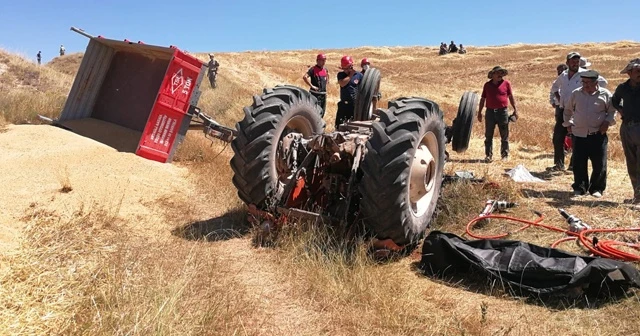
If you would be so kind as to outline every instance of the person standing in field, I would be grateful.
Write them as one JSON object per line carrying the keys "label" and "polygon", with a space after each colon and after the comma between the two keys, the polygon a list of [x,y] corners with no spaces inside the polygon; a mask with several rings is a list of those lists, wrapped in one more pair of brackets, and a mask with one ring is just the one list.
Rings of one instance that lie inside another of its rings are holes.
{"label": "person standing in field", "polygon": [[351,56],[342,56],[340,67],[343,70],[337,74],[337,78],[340,89],[340,100],[338,103],[338,108],[335,121],[335,128],[337,129],[340,124],[354,117],[354,108],[358,85],[363,77],[362,73],[355,70],[353,60]]}
{"label": "person standing in field", "polygon": [[622,121],[620,128],[620,136],[622,145],[624,152],[628,174],[630,178],[634,195],[632,201],[634,209],[640,209],[640,57],[630,61],[620,73],[629,75],[629,79],[622,84],[618,85],[613,95],[612,101],[613,105],[620,114]]}
{"label": "person standing in field", "polygon": [[65,54],[66,49],[65,48],[63,45],[61,45],[59,51],[60,56],[64,56]]}
{"label": "person standing in field", "polygon": [[[565,158],[564,145],[567,134],[567,128],[563,126],[563,111],[573,91],[581,86],[581,79],[579,73],[587,70],[580,67],[580,61],[581,55],[577,52],[569,52],[566,57],[566,64],[568,68],[560,74],[554,82],[551,89],[558,102],[555,113],[556,122],[554,126],[552,142],[554,147],[554,166],[550,167],[549,170],[561,171],[565,171]],[[607,82],[601,75],[598,79],[599,88],[606,88]]]}
{"label": "person standing in field", "polygon": [[488,74],[489,81],[485,82],[482,92],[477,115],[479,122],[482,122],[483,118],[482,112],[486,104],[485,133],[485,162],[492,162],[493,152],[493,138],[496,125],[498,126],[501,139],[501,149],[500,151],[502,160],[507,160],[509,156],[509,122],[508,103],[510,102],[513,109],[513,119],[518,119],[518,113],[510,82],[502,78],[508,74],[508,70],[500,66],[495,66]]}
{"label": "person standing in field", "polygon": [[[611,92],[604,88],[598,86],[599,73],[594,70],[580,71],[581,87],[571,93],[565,103],[563,113],[563,126],[567,127],[568,132],[574,135],[573,153],[574,161],[573,173],[574,177],[573,189],[576,196],[585,195],[587,192],[596,198],[600,198],[606,188],[607,170],[607,156],[608,140],[607,131],[610,126],[615,124],[616,109],[613,104]],[[588,164],[590,160],[592,167],[591,178],[588,174]]]}
{"label": "person standing in field", "polygon": [[207,65],[208,69],[208,76],[210,83],[211,88],[216,88],[217,86],[216,80],[220,64],[219,63],[215,58],[214,54],[211,53],[209,54],[210,60]]}
{"label": "person standing in field", "polygon": [[41,65],[41,51],[38,51],[37,56],[37,61],[38,65]]}
{"label": "person standing in field", "polygon": [[327,56],[321,53],[316,56],[316,65],[309,68],[303,76],[303,80],[310,88],[310,93],[317,98],[318,105],[322,108],[321,117],[323,118],[326,112],[326,96],[328,80],[328,71],[325,66]]}

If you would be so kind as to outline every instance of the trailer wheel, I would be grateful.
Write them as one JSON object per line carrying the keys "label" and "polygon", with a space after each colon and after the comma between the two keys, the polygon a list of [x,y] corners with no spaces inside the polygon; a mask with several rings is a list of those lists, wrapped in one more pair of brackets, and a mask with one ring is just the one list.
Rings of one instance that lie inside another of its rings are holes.
{"label": "trailer wheel", "polygon": [[469,145],[469,144],[474,118],[476,114],[479,100],[477,93],[467,91],[462,94],[456,118],[454,119],[452,127],[452,149],[458,153],[462,153],[466,151]]}
{"label": "trailer wheel", "polygon": [[380,71],[375,68],[370,68],[365,73],[361,82],[358,86],[358,92],[354,107],[354,121],[358,121],[371,120],[374,112],[374,103],[377,99],[380,87],[381,77]]}
{"label": "trailer wheel", "polygon": [[238,192],[240,199],[248,204],[255,204],[258,208],[265,209],[268,197],[273,196],[290,176],[282,169],[282,165],[278,165],[278,144],[285,135],[292,132],[302,133],[305,137],[323,133],[326,124],[321,117],[321,107],[316,104],[316,99],[307,91],[294,86],[284,85],[269,89],[264,89],[262,96],[253,96],[253,104],[244,108],[245,117],[235,125],[239,134],[232,142],[233,155],[230,164],[234,174],[232,181]]}
{"label": "trailer wheel", "polygon": [[366,145],[368,151],[362,163],[363,176],[359,188],[362,197],[361,210],[366,227],[372,231],[378,239],[392,239],[397,245],[404,246],[416,243],[422,236],[430,224],[440,192],[445,156],[445,127],[440,109],[436,103],[422,98],[405,98],[389,102],[389,109],[380,111],[380,121],[374,122],[372,136]]}

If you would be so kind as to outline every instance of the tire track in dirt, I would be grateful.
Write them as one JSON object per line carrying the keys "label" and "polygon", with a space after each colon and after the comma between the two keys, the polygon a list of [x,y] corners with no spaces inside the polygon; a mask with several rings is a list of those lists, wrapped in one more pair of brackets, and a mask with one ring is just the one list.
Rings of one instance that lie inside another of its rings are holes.
{"label": "tire track in dirt", "polygon": [[232,274],[236,274],[235,279],[245,286],[248,292],[259,304],[255,307],[254,320],[250,321],[250,325],[259,327],[251,331],[256,331],[261,335],[320,335],[326,332],[327,328],[322,324],[329,319],[323,318],[323,314],[314,309],[313,302],[303,300],[300,296],[295,294],[291,285],[287,283],[284,276],[273,263],[271,255],[272,251],[253,247],[249,238],[237,238],[221,242],[216,242],[213,250],[223,263],[228,266]]}

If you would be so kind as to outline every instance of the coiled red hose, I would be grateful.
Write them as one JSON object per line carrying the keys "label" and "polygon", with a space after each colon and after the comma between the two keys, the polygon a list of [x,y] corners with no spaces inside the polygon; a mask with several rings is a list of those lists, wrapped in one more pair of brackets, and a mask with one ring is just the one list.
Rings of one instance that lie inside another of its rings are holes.
{"label": "coiled red hose", "polygon": [[[577,240],[594,255],[612,259],[616,259],[626,261],[640,261],[640,255],[623,251],[616,247],[622,246],[633,249],[640,252],[640,244],[636,243],[629,243],[616,240],[600,239],[587,237],[590,235],[598,233],[640,232],[640,227],[630,228],[598,229],[592,229],[584,230],[578,233],[552,226],[546,225],[541,223],[544,217],[541,213],[536,212],[538,218],[533,221],[502,215],[497,215],[477,216],[468,223],[466,227],[466,233],[470,236],[477,239],[501,239],[514,233],[522,231],[532,226],[542,227],[549,230],[566,234],[570,236],[555,241],[550,247],[554,248],[562,242]],[[491,218],[494,219],[502,219],[526,224],[512,232],[486,236],[475,234],[471,231],[475,223],[482,220]]]}

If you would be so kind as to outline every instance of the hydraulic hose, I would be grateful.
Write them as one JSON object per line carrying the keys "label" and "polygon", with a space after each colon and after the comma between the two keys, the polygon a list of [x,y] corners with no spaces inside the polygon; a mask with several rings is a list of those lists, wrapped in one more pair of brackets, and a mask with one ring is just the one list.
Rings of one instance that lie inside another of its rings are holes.
{"label": "hydraulic hose", "polygon": [[[534,212],[539,217],[533,221],[509,216],[491,214],[482,216],[477,216],[470,221],[466,226],[466,233],[470,236],[477,239],[501,239],[514,233],[522,231],[532,226],[544,228],[553,231],[565,234],[569,236],[556,241],[550,246],[554,248],[562,242],[577,240],[594,255],[607,258],[628,261],[640,261],[640,255],[623,251],[617,248],[623,246],[640,252],[640,243],[629,243],[616,240],[600,239],[596,237],[592,238],[588,237],[590,235],[600,233],[640,232],[640,227],[630,228],[598,229],[589,229],[578,232],[574,232],[556,227],[547,225],[541,223],[545,216],[538,212]],[[472,228],[476,222],[490,218],[493,219],[502,219],[526,224],[511,232],[485,236],[473,233]]]}

